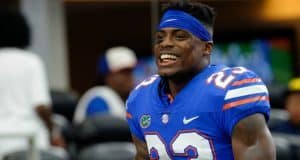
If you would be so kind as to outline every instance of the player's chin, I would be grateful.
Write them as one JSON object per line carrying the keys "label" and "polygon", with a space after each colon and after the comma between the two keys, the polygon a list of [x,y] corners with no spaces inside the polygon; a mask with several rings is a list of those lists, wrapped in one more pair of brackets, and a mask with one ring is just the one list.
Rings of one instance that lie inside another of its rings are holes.
{"label": "player's chin", "polygon": [[173,70],[159,70],[158,73],[161,77],[168,78],[178,77],[177,76],[178,74],[179,73]]}
{"label": "player's chin", "polygon": [[165,69],[158,69],[158,74],[161,76],[166,77],[173,74],[171,70],[167,69],[163,68]]}

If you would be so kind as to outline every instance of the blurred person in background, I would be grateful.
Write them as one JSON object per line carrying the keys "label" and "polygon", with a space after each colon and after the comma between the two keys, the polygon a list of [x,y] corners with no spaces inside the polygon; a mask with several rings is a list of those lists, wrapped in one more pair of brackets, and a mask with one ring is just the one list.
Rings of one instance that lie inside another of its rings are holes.
{"label": "blurred person in background", "polygon": [[131,89],[133,89],[135,81],[133,73],[133,70],[137,63],[137,58],[135,52],[131,49],[127,47],[123,46],[116,46],[106,50],[106,52],[99,59],[97,68],[98,72],[98,86],[93,87],[83,94],[76,108],[74,118],[74,123],[77,124],[83,122],[86,117],[102,114],[108,114],[125,119],[125,101],[128,96]]}
{"label": "blurred person in background", "polygon": [[22,14],[16,11],[12,11],[5,9],[1,9],[0,12],[0,93],[0,159],[6,153],[26,148],[28,145],[28,140],[21,135],[33,135],[36,141],[38,149],[49,149],[51,145],[62,148],[66,146],[63,138],[55,126],[51,119],[52,112],[51,109],[51,103],[45,67],[43,62],[38,55],[26,49],[30,45],[31,35],[30,28]]}
{"label": "blurred person in background", "polygon": [[295,77],[289,81],[287,90],[284,95],[285,97],[285,109],[288,113],[289,115],[289,119],[285,121],[282,121],[275,125],[270,128],[270,129],[272,132],[283,133],[291,134],[300,135],[300,77]]}

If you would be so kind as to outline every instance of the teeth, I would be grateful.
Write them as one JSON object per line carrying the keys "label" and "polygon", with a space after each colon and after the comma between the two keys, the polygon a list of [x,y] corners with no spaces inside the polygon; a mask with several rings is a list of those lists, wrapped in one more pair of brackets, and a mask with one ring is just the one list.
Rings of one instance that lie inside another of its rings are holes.
{"label": "teeth", "polygon": [[167,54],[163,54],[159,57],[163,60],[166,59],[170,59],[175,60],[177,57],[173,55]]}

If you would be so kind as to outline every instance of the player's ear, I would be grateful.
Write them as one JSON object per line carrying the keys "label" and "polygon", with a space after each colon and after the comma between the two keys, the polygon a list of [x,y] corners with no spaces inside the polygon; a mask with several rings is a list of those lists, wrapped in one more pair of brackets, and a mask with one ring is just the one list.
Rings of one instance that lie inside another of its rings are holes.
{"label": "player's ear", "polygon": [[205,52],[204,50],[205,55],[210,55],[212,51],[213,47],[213,43],[211,42],[206,42],[205,45]]}

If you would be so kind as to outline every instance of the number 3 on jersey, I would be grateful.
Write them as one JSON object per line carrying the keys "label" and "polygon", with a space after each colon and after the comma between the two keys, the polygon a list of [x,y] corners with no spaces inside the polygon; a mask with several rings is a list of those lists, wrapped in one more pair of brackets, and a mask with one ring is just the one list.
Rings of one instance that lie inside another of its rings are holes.
{"label": "number 3 on jersey", "polygon": [[160,136],[158,133],[147,133],[146,137],[145,138],[147,142],[148,152],[150,155],[150,159],[153,160],[171,160],[170,156],[171,157],[185,157],[190,160],[215,160],[214,152],[213,147],[209,140],[205,138],[205,136],[197,132],[197,131],[190,130],[188,131],[180,131],[172,140],[169,145],[169,150],[167,150],[167,147],[164,141]]}

